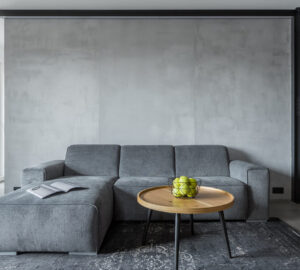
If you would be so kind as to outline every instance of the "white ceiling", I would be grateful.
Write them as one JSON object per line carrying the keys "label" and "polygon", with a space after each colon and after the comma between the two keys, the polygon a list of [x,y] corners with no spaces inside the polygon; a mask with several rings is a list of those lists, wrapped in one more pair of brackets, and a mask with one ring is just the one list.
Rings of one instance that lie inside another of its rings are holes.
{"label": "white ceiling", "polygon": [[0,9],[295,9],[296,7],[300,7],[300,0],[146,0],[72,0],[47,0],[49,1],[41,0],[0,0]]}

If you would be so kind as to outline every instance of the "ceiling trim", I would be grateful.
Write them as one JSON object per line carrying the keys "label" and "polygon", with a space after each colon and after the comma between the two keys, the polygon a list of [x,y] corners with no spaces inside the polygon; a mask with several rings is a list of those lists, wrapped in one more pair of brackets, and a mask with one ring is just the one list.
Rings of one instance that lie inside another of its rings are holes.
{"label": "ceiling trim", "polygon": [[0,10],[0,16],[5,17],[197,17],[201,16],[206,17],[236,17],[234,16],[241,17],[251,17],[251,16],[255,17],[259,16],[266,17],[278,17],[295,16],[296,10],[288,9],[283,10]]}

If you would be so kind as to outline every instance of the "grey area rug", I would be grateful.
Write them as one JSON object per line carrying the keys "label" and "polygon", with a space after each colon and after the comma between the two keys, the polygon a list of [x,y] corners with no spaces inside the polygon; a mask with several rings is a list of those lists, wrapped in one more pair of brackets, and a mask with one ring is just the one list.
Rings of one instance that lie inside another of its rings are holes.
{"label": "grey area rug", "polygon": [[[260,222],[251,223],[241,222],[227,222],[228,231],[234,259],[228,258],[223,232],[219,222],[198,222],[194,224],[196,235],[190,236],[188,223],[182,223],[181,230],[180,255],[180,268],[185,270],[202,269],[224,270],[229,269],[295,269],[300,270],[300,234],[281,221],[271,221],[266,223]],[[135,269],[173,269],[174,253],[174,227],[172,223],[152,223],[149,230],[147,245],[141,247],[141,242],[144,223],[115,223],[111,228],[98,256],[70,256],[66,254],[47,254],[43,253],[37,254],[29,253],[16,256],[0,256],[0,270],[20,269],[24,270],[49,269],[85,270],[98,269],[108,270]]]}

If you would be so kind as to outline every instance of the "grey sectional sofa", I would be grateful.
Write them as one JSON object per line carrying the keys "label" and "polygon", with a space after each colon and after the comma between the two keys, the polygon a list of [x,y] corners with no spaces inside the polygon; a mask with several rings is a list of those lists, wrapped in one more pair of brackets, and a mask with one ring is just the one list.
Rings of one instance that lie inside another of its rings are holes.
{"label": "grey sectional sofa", "polygon": [[[151,146],[86,145],[73,145],[68,148],[65,160],[47,162],[31,168],[24,169],[21,189],[7,194],[0,198],[0,253],[5,254],[16,254],[17,252],[42,251],[68,252],[74,254],[97,254],[112,220],[146,220],[146,210],[137,204],[136,196],[139,191],[148,187],[167,184],[176,176],[185,175],[197,178],[204,185],[220,188],[231,192],[235,197],[235,205],[225,212],[225,218],[233,220],[268,220],[269,190],[269,173],[268,169],[242,161],[229,161],[227,148],[223,146],[196,145],[184,146],[171,146],[167,145]],[[28,188],[38,185],[46,180],[48,184],[55,181],[62,181],[79,184],[89,188],[58,195],[42,200],[26,192]],[[217,215],[213,214],[195,215],[195,219],[218,219]],[[172,216],[161,213],[154,213],[153,219],[172,219]]]}

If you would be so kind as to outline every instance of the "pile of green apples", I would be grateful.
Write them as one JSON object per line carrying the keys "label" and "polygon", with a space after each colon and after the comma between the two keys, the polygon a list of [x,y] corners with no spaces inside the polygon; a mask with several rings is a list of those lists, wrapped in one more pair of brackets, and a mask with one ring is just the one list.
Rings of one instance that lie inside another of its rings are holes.
{"label": "pile of green apples", "polygon": [[176,197],[178,198],[187,197],[192,198],[196,196],[197,192],[197,180],[193,178],[189,178],[186,176],[182,176],[174,179],[173,182],[172,194]]}

